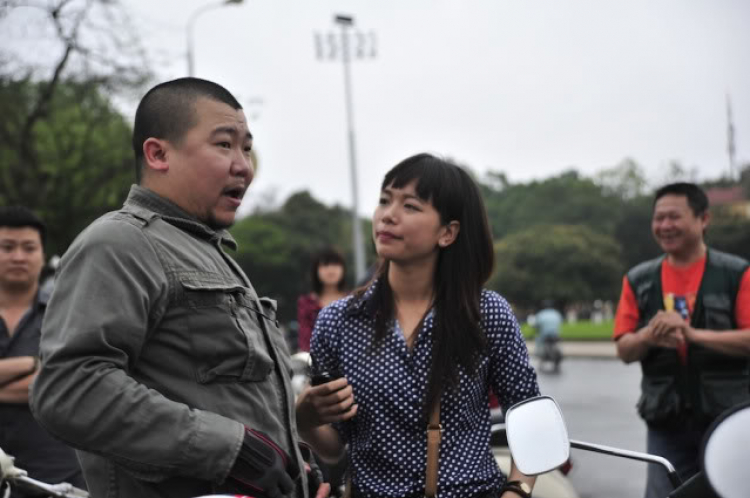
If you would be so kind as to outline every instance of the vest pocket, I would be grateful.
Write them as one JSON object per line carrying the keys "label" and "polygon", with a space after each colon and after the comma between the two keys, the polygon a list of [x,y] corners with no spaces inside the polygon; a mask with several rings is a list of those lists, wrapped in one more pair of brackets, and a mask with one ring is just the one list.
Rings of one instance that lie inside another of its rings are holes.
{"label": "vest pocket", "polygon": [[680,401],[674,377],[656,377],[644,375],[641,383],[642,393],[636,405],[639,413],[646,422],[652,423],[656,423],[664,421],[675,416],[679,413],[680,405]]}
{"label": "vest pocket", "polygon": [[733,320],[732,313],[732,308],[729,296],[721,294],[708,294],[703,297],[703,305],[705,312],[705,328],[712,330],[726,330],[734,328],[732,324]]}
{"label": "vest pocket", "polygon": [[750,381],[747,375],[740,375],[736,372],[732,374],[722,373],[701,374],[700,387],[700,399],[702,407],[704,413],[712,418],[717,416],[728,409],[750,399]]}

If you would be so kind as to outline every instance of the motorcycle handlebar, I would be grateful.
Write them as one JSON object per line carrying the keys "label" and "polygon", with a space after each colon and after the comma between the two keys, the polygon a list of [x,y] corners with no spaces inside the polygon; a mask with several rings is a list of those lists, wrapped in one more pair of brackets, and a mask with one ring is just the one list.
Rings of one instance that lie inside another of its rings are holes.
{"label": "motorcycle handlebar", "polygon": [[86,491],[75,487],[68,483],[53,484],[48,484],[29,477],[25,471],[14,466],[14,459],[10,456],[6,454],[0,448],[0,491],[4,488],[6,488],[5,496],[9,496],[8,489],[12,487],[17,487],[20,489],[43,493],[50,497],[59,498],[86,498],[90,496]]}
{"label": "motorcycle handlebar", "polygon": [[11,486],[26,490],[34,491],[36,493],[45,493],[47,496],[57,498],[89,498],[89,493],[68,483],[63,483],[51,485],[34,479],[24,475],[18,475],[14,477],[7,477],[3,480]]}

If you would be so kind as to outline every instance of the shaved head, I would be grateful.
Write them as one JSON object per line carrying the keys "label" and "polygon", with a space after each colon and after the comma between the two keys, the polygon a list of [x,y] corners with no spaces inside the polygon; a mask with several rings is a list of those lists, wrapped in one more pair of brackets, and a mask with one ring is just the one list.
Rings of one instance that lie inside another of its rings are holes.
{"label": "shaved head", "polygon": [[166,140],[175,144],[179,144],[187,132],[196,125],[198,121],[195,110],[195,104],[199,99],[204,98],[224,103],[236,110],[243,108],[233,95],[223,87],[213,82],[196,78],[182,78],[159,84],[151,89],[142,99],[136,112],[133,133],[133,139],[132,143],[135,157],[136,179],[140,184],[142,175],[144,154],[143,145],[148,138],[156,138]]}

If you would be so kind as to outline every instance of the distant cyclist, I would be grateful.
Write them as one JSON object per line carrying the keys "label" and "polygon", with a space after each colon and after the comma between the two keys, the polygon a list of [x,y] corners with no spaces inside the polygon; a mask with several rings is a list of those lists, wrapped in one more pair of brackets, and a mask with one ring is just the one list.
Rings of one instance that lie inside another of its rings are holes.
{"label": "distant cyclist", "polygon": [[560,336],[563,317],[561,313],[555,308],[552,300],[547,299],[542,302],[542,309],[534,315],[533,322],[533,326],[536,332],[535,343],[535,347],[536,355],[541,359],[540,370],[546,361],[553,364],[553,371],[559,372],[562,355],[558,344]]}

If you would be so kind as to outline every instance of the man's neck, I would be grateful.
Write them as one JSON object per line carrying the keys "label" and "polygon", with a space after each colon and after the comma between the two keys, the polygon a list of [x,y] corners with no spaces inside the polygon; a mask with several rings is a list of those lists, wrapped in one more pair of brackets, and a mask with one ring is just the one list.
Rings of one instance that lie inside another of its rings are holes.
{"label": "man's neck", "polygon": [[30,307],[33,302],[39,287],[37,283],[36,283],[27,287],[4,286],[0,286],[0,308],[5,309],[25,309]]}
{"label": "man's neck", "polygon": [[667,253],[667,260],[669,264],[675,267],[687,267],[704,257],[706,254],[707,249],[705,243],[703,241],[694,248],[688,251],[681,253]]}

